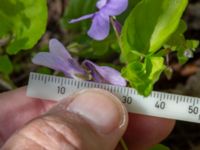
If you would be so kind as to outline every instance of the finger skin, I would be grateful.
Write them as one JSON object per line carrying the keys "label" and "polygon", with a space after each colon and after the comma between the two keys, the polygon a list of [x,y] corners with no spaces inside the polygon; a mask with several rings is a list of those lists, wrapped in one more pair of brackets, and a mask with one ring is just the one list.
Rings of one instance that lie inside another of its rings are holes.
{"label": "finger skin", "polygon": [[129,148],[129,149],[140,150],[146,150],[150,148],[154,145],[158,143],[167,137],[170,133],[174,127],[175,123],[175,121],[173,120],[147,116],[135,114],[129,114],[129,122],[127,130],[124,136],[125,141]]}
{"label": "finger skin", "polygon": [[14,132],[19,128],[20,128],[26,123],[32,119],[42,114],[51,108],[55,103],[56,102],[50,101],[44,101],[37,99],[31,98],[26,96],[26,87],[24,87],[15,90],[3,93],[0,96],[0,144],[6,141],[10,135]]}
{"label": "finger skin", "polygon": [[115,148],[126,129],[128,122],[128,114],[125,108],[122,104],[117,98],[113,96],[109,96],[107,91],[102,92],[103,90],[100,92],[96,90],[89,90],[74,97],[69,97],[64,100],[56,105],[49,111],[46,114],[39,117],[30,122],[20,130],[8,139],[4,146],[3,145],[2,150],[10,149],[15,150],[19,148],[19,146],[21,150],[29,149],[29,148],[33,149],[62,150],[60,149],[75,150],[111,150]]}
{"label": "finger skin", "polygon": [[[31,98],[26,96],[26,87],[22,87],[13,91],[7,92],[0,94],[0,112],[1,110],[0,117],[0,145],[4,143],[11,134],[21,127],[26,123],[36,117],[39,116],[51,108],[55,103],[51,101],[42,101],[38,99]],[[152,117],[145,116],[141,115],[129,114],[129,123],[127,131],[125,135],[125,142],[129,145],[129,149],[136,149],[141,150],[151,146],[165,138],[169,134],[173,128],[175,121],[171,120],[163,119]]]}

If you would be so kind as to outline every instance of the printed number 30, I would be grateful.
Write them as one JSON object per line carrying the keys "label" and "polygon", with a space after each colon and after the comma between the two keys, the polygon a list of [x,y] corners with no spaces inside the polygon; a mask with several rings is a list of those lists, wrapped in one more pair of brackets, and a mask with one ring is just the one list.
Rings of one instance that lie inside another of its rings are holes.
{"label": "printed number 30", "polygon": [[127,104],[131,104],[133,100],[132,97],[127,96],[129,97],[125,96],[123,96],[122,99],[122,103]]}

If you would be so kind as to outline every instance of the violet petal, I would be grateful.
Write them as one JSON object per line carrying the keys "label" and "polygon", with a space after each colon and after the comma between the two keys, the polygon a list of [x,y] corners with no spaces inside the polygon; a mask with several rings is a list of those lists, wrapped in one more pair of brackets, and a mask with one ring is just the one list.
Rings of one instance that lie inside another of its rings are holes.
{"label": "violet petal", "polygon": [[116,70],[110,67],[104,66],[99,66],[88,60],[86,60],[81,64],[83,65],[90,71],[94,81],[102,83],[107,83],[115,85],[126,86],[126,80],[121,76],[120,72],[119,72]]}
{"label": "violet petal", "polygon": [[[66,73],[67,72],[71,75],[69,76],[74,76],[74,74],[84,74],[82,75],[86,74],[85,72],[80,66],[76,60],[72,58],[69,52],[67,51],[62,43],[56,39],[51,39],[49,43],[49,46],[50,52],[53,56],[57,56],[58,58],[56,59],[62,60],[63,64],[64,62],[66,66],[67,65],[65,68],[65,71],[61,71]],[[68,71],[66,71],[67,69]]]}
{"label": "violet petal", "polygon": [[45,66],[55,70],[58,71],[63,72],[67,77],[76,78],[82,76],[87,76],[87,75],[84,69],[80,66],[76,60],[71,57],[71,56],[62,44],[58,40],[54,39],[51,39],[49,45],[50,49],[50,53],[46,52],[41,52],[36,55],[32,60],[33,63],[39,65]]}
{"label": "violet petal", "polygon": [[110,20],[109,16],[106,16],[101,13],[102,12],[97,12],[93,18],[91,27],[90,28],[88,32],[88,35],[92,38],[96,40],[102,40],[106,38],[108,36],[110,28],[110,22],[109,18]]}
{"label": "violet petal", "polygon": [[85,15],[79,18],[70,20],[69,24],[70,23],[74,23],[84,20],[88,19],[93,18],[94,14],[87,14],[89,15]]}
{"label": "violet petal", "polygon": [[120,14],[126,10],[128,6],[128,0],[116,0],[118,1],[114,0],[107,0],[107,3],[100,11],[104,14],[111,16],[116,16]]}
{"label": "violet petal", "polygon": [[50,68],[54,70],[63,72],[67,77],[71,77],[70,73],[67,73],[69,72],[65,69],[67,68],[66,64],[63,59],[61,59],[57,56],[47,52],[41,52],[37,54],[32,60],[33,63],[39,65],[44,66]]}
{"label": "violet petal", "polygon": [[56,55],[63,58],[64,59],[66,59],[71,58],[72,60],[72,58],[68,51],[66,49],[63,44],[56,39],[51,39],[49,42],[49,49],[51,54]]}
{"label": "violet petal", "polygon": [[108,0],[100,0],[96,3],[96,7],[99,9],[103,8],[107,3]]}

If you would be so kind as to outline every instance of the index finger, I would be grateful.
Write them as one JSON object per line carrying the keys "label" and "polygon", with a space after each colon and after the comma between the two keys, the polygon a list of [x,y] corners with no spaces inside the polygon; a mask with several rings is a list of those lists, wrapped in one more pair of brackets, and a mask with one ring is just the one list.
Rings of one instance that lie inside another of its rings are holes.
{"label": "index finger", "polygon": [[129,114],[129,122],[127,130],[125,134],[125,141],[129,149],[140,150],[145,150],[150,148],[154,145],[159,143],[160,142],[168,136],[172,130],[175,124],[175,120],[166,119],[162,118],[145,116],[143,115],[133,114]]}
{"label": "index finger", "polygon": [[19,128],[29,121],[38,116],[42,114],[51,108],[55,103],[56,102],[50,101],[44,101],[37,99],[31,98],[26,96],[26,87],[23,87],[18,89],[0,94],[0,145],[14,132]]}

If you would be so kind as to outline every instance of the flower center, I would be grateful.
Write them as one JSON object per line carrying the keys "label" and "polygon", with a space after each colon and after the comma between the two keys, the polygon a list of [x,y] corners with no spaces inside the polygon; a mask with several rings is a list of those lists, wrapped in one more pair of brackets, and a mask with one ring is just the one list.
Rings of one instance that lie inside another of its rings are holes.
{"label": "flower center", "polygon": [[100,9],[104,7],[108,2],[108,0],[99,0],[96,5],[98,9]]}

